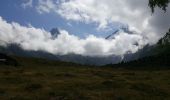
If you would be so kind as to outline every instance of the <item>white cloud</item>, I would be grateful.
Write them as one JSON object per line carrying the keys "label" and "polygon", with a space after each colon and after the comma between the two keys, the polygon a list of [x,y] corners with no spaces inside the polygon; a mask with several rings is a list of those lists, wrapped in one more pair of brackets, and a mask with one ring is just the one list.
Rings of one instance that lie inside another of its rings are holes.
{"label": "white cloud", "polygon": [[26,2],[24,2],[21,6],[24,8],[28,7],[32,7],[33,5],[32,6],[33,0],[26,0]]}
{"label": "white cloud", "polygon": [[48,13],[52,12],[58,14],[67,20],[71,20],[86,23],[97,23],[98,25],[97,29],[110,29],[110,24],[113,23],[118,22],[120,23],[129,25],[129,27],[134,29],[138,33],[142,33],[143,36],[147,37],[150,41],[151,44],[157,42],[157,40],[163,35],[159,33],[165,33],[168,29],[170,26],[170,19],[169,21],[170,15],[170,6],[167,10],[166,14],[162,13],[162,11],[158,10],[153,14],[151,14],[151,10],[148,6],[148,0],[116,0],[118,1],[112,0],[58,0],[58,2],[53,2],[56,0],[39,0],[39,2],[37,6],[37,10],[41,13]]}
{"label": "white cloud", "polygon": [[103,29],[108,28],[110,23],[118,22],[120,23],[129,25],[129,26],[139,33],[141,33],[145,31],[148,26],[148,22],[151,16],[150,11],[147,6],[148,6],[148,0],[117,0],[119,1],[111,0],[68,0],[70,1],[62,2],[59,6],[57,12],[59,14],[64,18],[68,20],[80,21],[81,22],[89,23],[94,22],[99,24],[98,29]]}
{"label": "white cloud", "polygon": [[55,8],[56,10],[56,5],[57,7],[56,3],[53,2],[53,0],[39,0],[38,3],[38,4],[36,8],[37,10],[40,14],[44,13],[48,13],[54,10]]}
{"label": "white cloud", "polygon": [[[78,37],[74,35],[70,35],[67,31],[63,30],[60,30],[61,33],[57,38],[53,39],[50,33],[42,29],[40,29],[30,26],[29,27],[23,26],[15,22],[9,23],[0,17],[0,45],[2,46],[6,46],[9,44],[14,44],[12,43],[19,44],[23,49],[28,50],[33,50],[35,51],[40,50],[52,53],[58,55],[56,54],[62,55],[72,53],[78,54],[86,56],[105,56],[114,54],[115,55],[122,55],[129,51],[134,52],[136,52],[138,49],[143,47],[147,42],[148,41],[145,41],[141,35],[137,34],[129,34],[122,32],[119,33],[115,35],[115,39],[109,40],[108,40],[101,38],[96,37],[92,35],[90,35],[86,38],[85,39],[81,39]],[[140,45],[135,45],[137,43]]]}

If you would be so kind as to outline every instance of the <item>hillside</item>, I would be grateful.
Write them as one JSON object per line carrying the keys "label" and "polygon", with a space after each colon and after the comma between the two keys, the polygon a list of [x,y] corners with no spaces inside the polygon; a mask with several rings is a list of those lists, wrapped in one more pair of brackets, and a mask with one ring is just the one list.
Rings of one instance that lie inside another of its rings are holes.
{"label": "hillside", "polygon": [[9,65],[18,66],[19,64],[15,58],[14,60],[14,58],[2,53],[0,53],[0,65]]}
{"label": "hillside", "polygon": [[148,68],[146,67],[153,68],[162,68],[160,67],[170,68],[170,29],[169,32],[166,33],[165,36],[160,39],[157,44],[152,47],[153,48],[149,49],[150,50],[144,53],[147,54],[149,53],[153,55],[148,56],[138,59],[131,61],[123,61],[120,63],[112,65],[114,64],[111,64],[106,66],[118,67],[133,68],[137,69],[142,67],[143,68]]}
{"label": "hillside", "polygon": [[41,58],[51,60],[62,61],[66,62],[70,62],[79,64],[90,65],[95,65],[99,66],[112,63],[117,63],[121,61],[121,57],[119,56],[112,55],[105,57],[96,57],[84,56],[75,54],[59,55],[55,55],[47,52],[41,51],[33,51],[23,50],[19,45],[15,44],[11,44],[6,47],[0,46],[0,53],[4,53],[9,55],[25,57],[30,57]]}
{"label": "hillside", "polygon": [[46,60],[42,59],[32,58],[16,57],[12,57],[21,64],[19,66],[9,65],[0,65],[0,100],[100,100],[144,100],[144,99],[148,100],[152,99],[153,100],[166,100],[170,99],[170,78],[169,80],[170,74],[170,70],[168,69],[164,70],[163,68],[158,70],[153,70],[149,68],[142,70],[134,70],[122,68],[104,67],[87,66],[83,66],[71,63],[59,62]]}

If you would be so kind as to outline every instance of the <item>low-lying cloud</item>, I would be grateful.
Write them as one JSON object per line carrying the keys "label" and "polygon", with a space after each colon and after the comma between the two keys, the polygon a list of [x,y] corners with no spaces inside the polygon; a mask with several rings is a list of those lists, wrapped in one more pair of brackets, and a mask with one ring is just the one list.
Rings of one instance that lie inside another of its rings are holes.
{"label": "low-lying cloud", "polygon": [[72,53],[87,56],[99,56],[118,55],[122,55],[128,52],[132,52],[133,53],[144,46],[147,42],[148,41],[144,39],[142,35],[138,34],[129,34],[124,32],[120,32],[116,34],[115,33],[114,39],[108,40],[91,35],[87,36],[87,38],[83,39],[80,38],[74,35],[69,34],[68,32],[64,30],[60,30],[60,33],[57,38],[53,39],[51,34],[43,29],[36,28],[32,26],[31,27],[23,26],[15,22],[9,23],[1,17],[0,18],[0,45],[2,46],[6,46],[10,44],[17,44],[23,48],[24,50],[43,51],[51,53],[57,55],[63,55]]}

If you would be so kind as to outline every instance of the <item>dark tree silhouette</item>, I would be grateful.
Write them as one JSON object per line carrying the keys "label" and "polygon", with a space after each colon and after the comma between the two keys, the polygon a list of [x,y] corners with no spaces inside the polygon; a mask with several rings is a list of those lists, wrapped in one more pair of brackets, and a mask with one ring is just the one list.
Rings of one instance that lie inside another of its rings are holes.
{"label": "dark tree silhouette", "polygon": [[149,5],[153,13],[154,13],[155,6],[156,7],[158,7],[165,11],[166,11],[167,6],[168,8],[168,2],[169,4],[170,0],[149,0]]}

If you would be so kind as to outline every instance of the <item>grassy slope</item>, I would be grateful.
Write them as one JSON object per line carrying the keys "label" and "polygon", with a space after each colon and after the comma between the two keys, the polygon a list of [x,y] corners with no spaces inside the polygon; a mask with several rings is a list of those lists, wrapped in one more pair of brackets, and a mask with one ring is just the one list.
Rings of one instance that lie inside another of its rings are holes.
{"label": "grassy slope", "polygon": [[21,65],[17,67],[2,65],[0,65],[0,100],[170,100],[170,70],[151,70],[147,69],[143,70],[117,69],[111,68],[109,67],[101,68],[86,66],[82,66],[74,64],[68,63],[50,61],[41,59],[29,58],[23,58],[15,57],[20,64]]}

